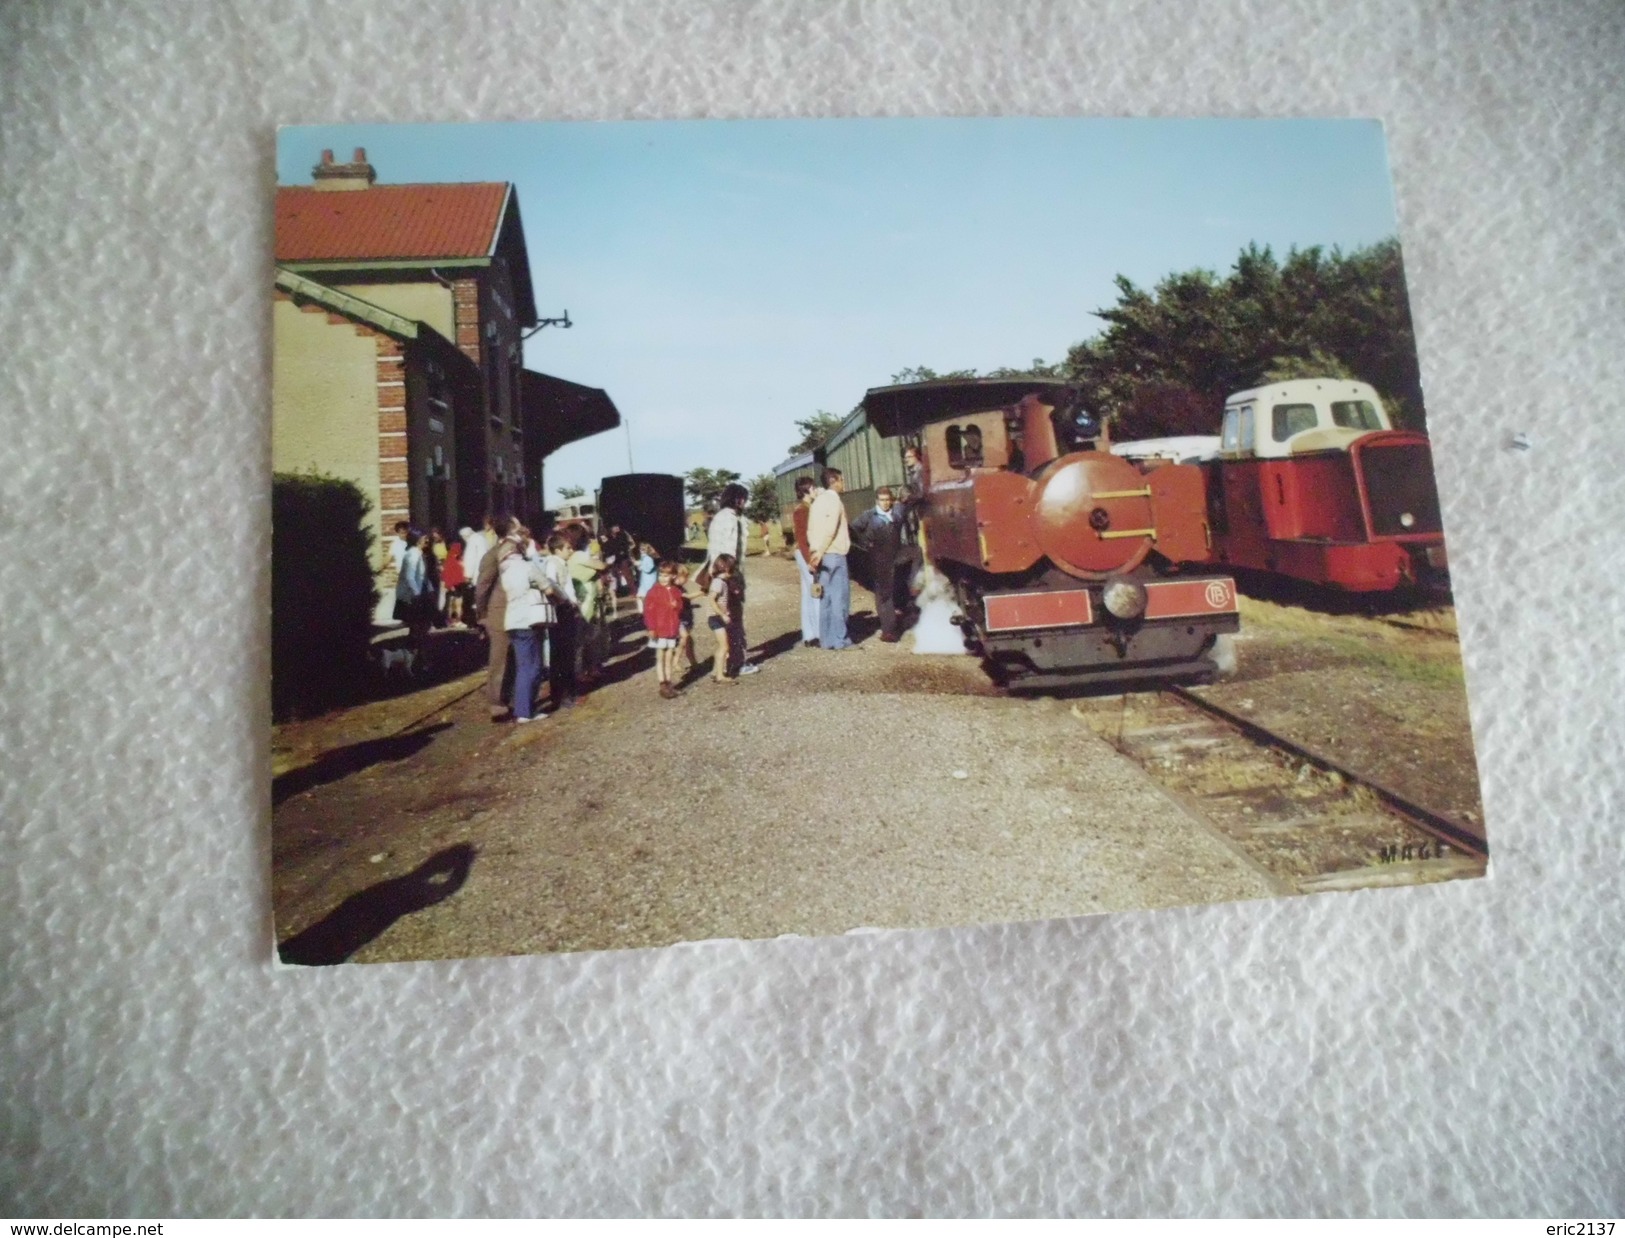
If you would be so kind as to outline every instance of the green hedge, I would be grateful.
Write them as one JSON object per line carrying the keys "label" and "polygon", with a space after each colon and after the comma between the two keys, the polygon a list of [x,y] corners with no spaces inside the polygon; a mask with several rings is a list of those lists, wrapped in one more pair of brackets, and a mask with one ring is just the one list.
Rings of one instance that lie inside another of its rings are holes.
{"label": "green hedge", "polygon": [[369,677],[368,653],[376,598],[371,557],[371,535],[363,523],[372,505],[354,483],[318,474],[276,474],[273,479],[272,599],[273,709],[278,718],[312,713],[358,697]]}

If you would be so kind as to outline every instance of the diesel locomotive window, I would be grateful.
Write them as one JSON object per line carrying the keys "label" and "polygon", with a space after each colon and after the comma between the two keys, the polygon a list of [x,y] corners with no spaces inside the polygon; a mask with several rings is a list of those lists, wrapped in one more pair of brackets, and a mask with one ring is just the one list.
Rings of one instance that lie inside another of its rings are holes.
{"label": "diesel locomotive window", "polygon": [[1253,406],[1249,405],[1238,408],[1227,408],[1224,413],[1221,436],[1221,450],[1226,452],[1251,451],[1254,446],[1253,423]]}
{"label": "diesel locomotive window", "polygon": [[949,426],[945,436],[950,466],[957,468],[981,467],[983,461],[982,433],[979,427],[972,425],[967,427]]}
{"label": "diesel locomotive window", "polygon": [[1358,400],[1354,401],[1332,402],[1331,408],[1334,424],[1340,427],[1361,430],[1379,430],[1383,428],[1377,411],[1369,401]]}
{"label": "diesel locomotive window", "polygon": [[1314,404],[1286,404],[1274,406],[1272,410],[1272,433],[1274,441],[1282,443],[1297,433],[1315,428],[1317,424],[1317,413]]}

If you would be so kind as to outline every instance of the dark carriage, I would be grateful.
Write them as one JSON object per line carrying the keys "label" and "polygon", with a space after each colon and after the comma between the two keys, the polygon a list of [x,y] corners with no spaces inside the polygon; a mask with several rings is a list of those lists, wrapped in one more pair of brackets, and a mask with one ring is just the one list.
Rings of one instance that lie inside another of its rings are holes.
{"label": "dark carriage", "polygon": [[618,524],[640,542],[650,542],[663,556],[677,557],[686,538],[686,515],[683,478],[673,475],[650,473],[631,473],[603,478],[598,495],[598,519],[603,530]]}

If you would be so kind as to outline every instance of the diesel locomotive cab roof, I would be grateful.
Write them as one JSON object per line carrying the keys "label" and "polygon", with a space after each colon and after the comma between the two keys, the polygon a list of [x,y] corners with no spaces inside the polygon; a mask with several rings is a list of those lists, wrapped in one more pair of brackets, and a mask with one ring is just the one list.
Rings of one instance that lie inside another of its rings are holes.
{"label": "diesel locomotive cab roof", "polygon": [[1284,381],[1231,394],[1226,398],[1221,429],[1221,454],[1230,457],[1284,458],[1292,455],[1327,450],[1347,450],[1350,444],[1368,433],[1393,429],[1390,417],[1374,387],[1358,380],[1324,377]]}
{"label": "diesel locomotive cab roof", "polygon": [[1063,379],[1035,378],[1013,378],[950,379],[875,388],[868,390],[861,406],[871,424],[885,438],[916,432],[927,424],[958,415],[1007,407],[1016,403],[1028,394],[1038,394],[1049,404],[1060,407],[1072,398],[1073,386]]}

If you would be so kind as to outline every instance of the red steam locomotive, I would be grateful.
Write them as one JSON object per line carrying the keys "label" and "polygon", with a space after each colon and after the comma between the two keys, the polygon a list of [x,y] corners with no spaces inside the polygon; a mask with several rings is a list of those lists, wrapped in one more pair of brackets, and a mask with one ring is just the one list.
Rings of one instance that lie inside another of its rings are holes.
{"label": "red steam locomotive", "polygon": [[1149,681],[1201,681],[1217,672],[1213,655],[1219,636],[1239,630],[1235,583],[1229,576],[1196,570],[1214,559],[1204,472],[1196,466],[1112,455],[1107,434],[1072,386],[1055,379],[971,379],[871,389],[862,406],[871,426],[885,438],[904,438],[921,446],[925,468],[922,536],[928,560],[949,579],[983,653],[1002,679],[1018,690]]}

